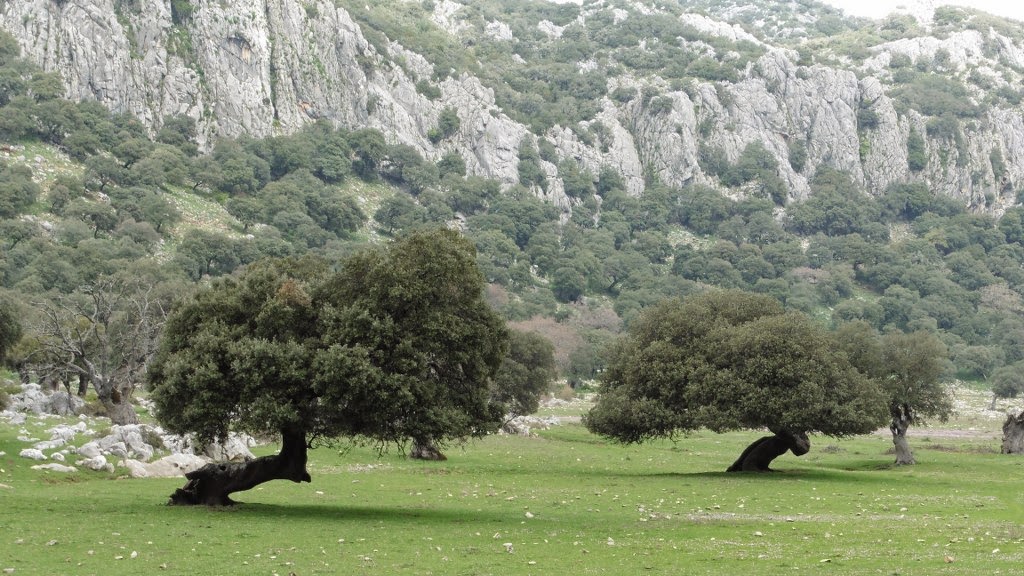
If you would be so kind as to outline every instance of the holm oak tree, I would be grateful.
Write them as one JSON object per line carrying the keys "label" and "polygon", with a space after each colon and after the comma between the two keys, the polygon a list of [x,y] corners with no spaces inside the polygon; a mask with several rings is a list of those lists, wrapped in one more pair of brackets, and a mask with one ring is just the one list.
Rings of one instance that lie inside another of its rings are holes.
{"label": "holm oak tree", "polygon": [[637,442],[705,427],[714,431],[767,428],[772,434],[750,444],[728,471],[767,471],[772,460],[789,450],[800,456],[809,450],[808,432],[842,436],[873,431],[884,421],[885,401],[877,382],[858,372],[837,347],[830,334],[803,314],[788,312],[772,297],[736,291],[712,291],[680,300],[667,301],[646,310],[615,345],[606,369],[597,403],[584,419],[586,426],[594,432],[626,443]]}
{"label": "holm oak tree", "polygon": [[188,483],[171,497],[171,504],[231,505],[229,495],[277,478],[308,483],[307,448],[342,438],[401,444],[411,438],[432,441],[480,436],[498,428],[505,408],[491,399],[491,382],[507,350],[508,329],[483,298],[484,283],[472,244],[453,231],[437,230],[415,233],[379,249],[368,249],[347,259],[334,270],[313,259],[264,261],[253,265],[239,277],[220,280],[176,309],[168,320],[161,348],[148,373],[158,420],[175,433],[193,433],[205,442],[224,437],[231,430],[282,437],[280,453],[246,462],[210,464],[187,475]]}

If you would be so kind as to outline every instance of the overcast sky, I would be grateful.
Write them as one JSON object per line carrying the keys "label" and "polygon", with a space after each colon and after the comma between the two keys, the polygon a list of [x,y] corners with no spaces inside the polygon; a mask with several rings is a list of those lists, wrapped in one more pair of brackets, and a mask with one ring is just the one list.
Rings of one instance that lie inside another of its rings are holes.
{"label": "overcast sky", "polygon": [[[880,18],[884,17],[896,6],[914,3],[914,0],[823,0],[824,2],[838,7],[853,15]],[[930,3],[937,6],[946,5],[958,5],[969,6],[992,13],[1024,21],[1024,3],[1017,0],[938,0]]]}

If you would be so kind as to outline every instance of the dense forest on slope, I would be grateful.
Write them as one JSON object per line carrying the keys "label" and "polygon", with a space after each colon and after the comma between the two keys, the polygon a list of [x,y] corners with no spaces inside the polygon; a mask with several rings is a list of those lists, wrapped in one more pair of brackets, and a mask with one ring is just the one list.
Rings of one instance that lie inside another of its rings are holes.
{"label": "dense forest on slope", "polygon": [[[7,356],[12,361],[59,368],[45,344],[65,335],[85,311],[104,293],[124,312],[145,302],[161,309],[189,287],[268,256],[316,253],[333,260],[365,242],[376,242],[422,226],[457,226],[476,244],[492,304],[514,325],[539,331],[557,343],[561,370],[572,382],[593,378],[603,366],[599,350],[642,309],[663,299],[719,286],[766,293],[832,327],[860,319],[879,331],[926,331],[938,334],[950,352],[949,375],[988,381],[1008,393],[1021,388],[1013,376],[1024,372],[1024,209],[1016,200],[1002,147],[985,153],[992,197],[979,204],[935,191],[923,177],[869,189],[861,177],[818,161],[812,170],[805,141],[792,138],[784,161],[763,141],[751,140],[734,155],[713,142],[714,115],[699,120],[697,148],[703,177],[681,185],[665,183],[649,160],[640,195],[614,166],[591,167],[543,136],[521,139],[514,184],[473,174],[456,146],[433,157],[374,128],[342,127],[322,118],[293,133],[260,138],[243,136],[201,143],[193,117],[165,116],[156,130],[127,114],[113,114],[94,101],[64,101],[60,75],[42,71],[22,56],[14,39],[0,34],[0,219],[3,298],[18,308],[27,336]],[[875,54],[857,47],[917,37],[919,23],[900,16],[878,23],[847,19],[815,4],[792,2],[776,10],[740,14],[734,41],[700,29],[679,16],[682,11],[645,13],[631,3],[611,3],[580,22],[581,6],[540,2],[474,2],[452,35],[433,23],[434,2],[388,4],[389,9],[366,11],[363,3],[340,1],[382,55],[394,52],[393,38],[431,63],[435,76],[418,80],[417,91],[436,98],[442,79],[470,72],[492,89],[499,109],[540,135],[568,125],[579,142],[612,146],[611,129],[597,118],[604,102],[638,106],[647,114],[675,107],[673,92],[713,87],[728,101],[729,85],[753,74],[767,40],[794,47],[800,58],[856,68]],[[951,167],[966,157],[965,128],[994,106],[1020,111],[1019,69],[1010,62],[995,72],[937,74],[953,57],[939,53],[913,61],[892,57],[885,66],[890,97],[925,124],[905,142],[911,172],[918,161],[931,166],[944,152]],[[1013,24],[958,10],[942,9],[929,33],[949,35],[978,26],[1020,36]],[[455,108],[443,108],[427,136],[442,145],[459,131],[461,120]],[[138,346],[124,370],[138,370],[152,345],[135,333],[129,342],[104,342],[113,356]],[[879,114],[867,105],[857,111],[859,138],[870,149]],[[783,174],[807,173],[808,195],[795,195]],[[555,178],[570,203],[560,207],[545,199]],[[665,84],[617,82],[623,76],[657,76]],[[189,1],[175,2],[179,21],[187,21]],[[721,16],[723,5],[707,3],[707,15]],[[797,9],[815,8],[796,20]],[[630,15],[616,22],[617,9]]]}

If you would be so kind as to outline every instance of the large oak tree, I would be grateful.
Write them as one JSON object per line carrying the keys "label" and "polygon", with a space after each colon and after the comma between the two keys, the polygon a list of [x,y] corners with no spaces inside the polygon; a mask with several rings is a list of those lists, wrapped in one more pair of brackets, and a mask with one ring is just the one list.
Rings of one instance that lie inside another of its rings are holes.
{"label": "large oak tree", "polygon": [[433,442],[484,435],[500,425],[505,407],[491,400],[491,382],[506,352],[508,336],[504,323],[483,299],[483,280],[472,244],[453,231],[437,230],[414,233],[385,247],[355,254],[333,271],[322,262],[311,260],[266,261],[252,266],[238,278],[220,280],[179,307],[168,320],[162,345],[149,373],[158,419],[175,433],[194,432],[202,441],[222,438],[231,430],[282,437],[280,453],[241,463],[212,464],[187,475],[188,483],[170,498],[173,504],[231,505],[229,495],[274,479],[308,481],[307,447],[341,438],[365,439],[386,444],[422,438]]}
{"label": "large oak tree", "polygon": [[772,460],[789,450],[800,456],[809,450],[808,432],[842,436],[873,431],[884,421],[885,405],[878,383],[855,369],[835,343],[831,335],[803,314],[788,312],[772,297],[736,291],[712,291],[680,300],[667,301],[646,310],[617,343],[608,363],[597,404],[585,417],[585,425],[594,432],[624,442],[637,442],[705,427],[717,432],[766,428],[773,433],[752,443],[728,470],[732,471],[767,471]]}

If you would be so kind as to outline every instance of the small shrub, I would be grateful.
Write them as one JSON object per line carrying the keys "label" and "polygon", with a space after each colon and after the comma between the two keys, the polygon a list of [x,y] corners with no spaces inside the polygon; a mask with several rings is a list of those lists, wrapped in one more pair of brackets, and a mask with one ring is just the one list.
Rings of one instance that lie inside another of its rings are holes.
{"label": "small shrub", "polygon": [[146,427],[142,427],[141,435],[144,442],[156,449],[165,449],[166,447],[161,436],[152,428]]}
{"label": "small shrub", "polygon": [[427,80],[420,80],[415,85],[417,92],[418,92],[430,100],[438,100],[442,95],[440,88]]}
{"label": "small shrub", "polygon": [[993,148],[989,156],[991,166],[994,178],[998,182],[1002,181],[1007,172],[1006,165],[1003,155],[1000,148]]}
{"label": "small shrub", "polygon": [[912,129],[908,137],[907,146],[907,152],[908,166],[911,171],[921,171],[927,166],[927,159],[924,140],[920,133]]}
{"label": "small shrub", "polygon": [[791,140],[788,144],[788,160],[792,169],[797,172],[802,172],[805,168],[808,157],[806,145],[803,140]]}
{"label": "small shrub", "polygon": [[857,124],[860,129],[873,129],[877,127],[879,123],[879,118],[876,112],[862,104],[862,106],[858,108],[857,115]]}
{"label": "small shrub", "polygon": [[551,395],[554,397],[564,401],[570,401],[574,399],[576,392],[568,383],[563,382],[556,385]]}
{"label": "small shrub", "polygon": [[621,86],[613,90],[610,95],[613,100],[622,103],[626,103],[634,99],[637,95],[637,89],[633,87],[627,87]]}

